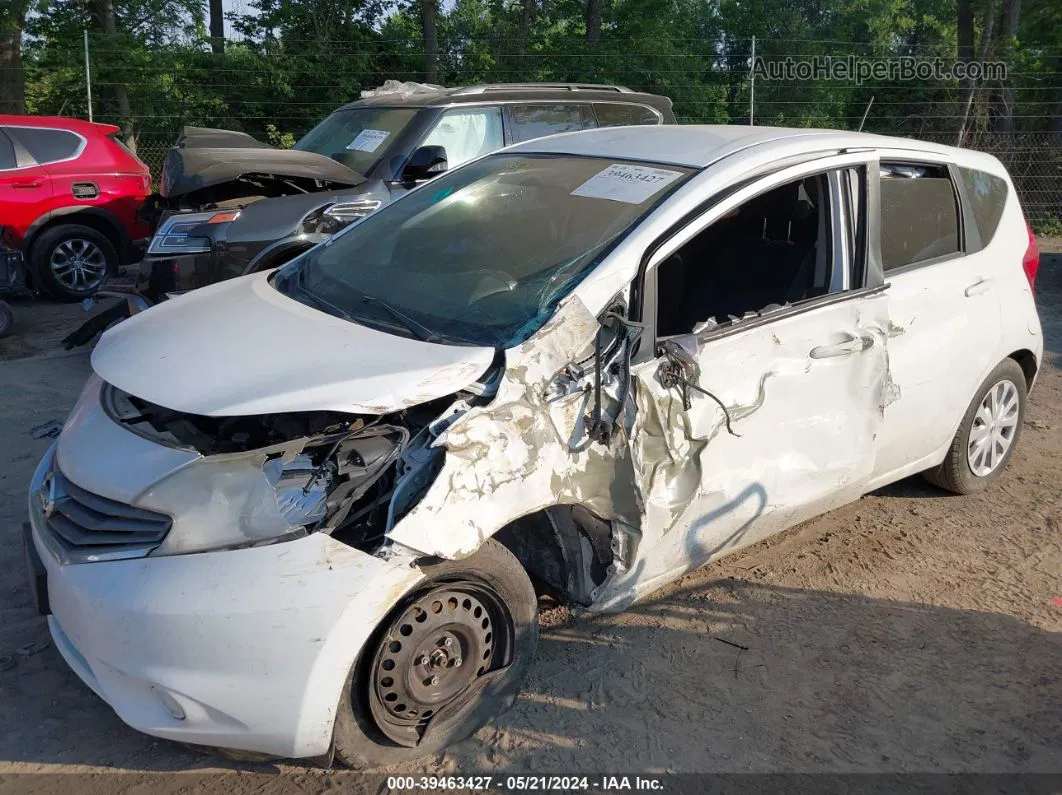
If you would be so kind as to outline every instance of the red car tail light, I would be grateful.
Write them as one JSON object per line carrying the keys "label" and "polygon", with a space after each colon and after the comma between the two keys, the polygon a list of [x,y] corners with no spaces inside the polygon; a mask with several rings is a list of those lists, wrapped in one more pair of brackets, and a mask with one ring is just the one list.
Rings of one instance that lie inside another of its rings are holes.
{"label": "red car tail light", "polygon": [[1030,226],[1027,223],[1028,239],[1028,245],[1022,260],[1022,266],[1031,288],[1035,294],[1035,279],[1037,274],[1039,262],[1039,252],[1035,236]]}

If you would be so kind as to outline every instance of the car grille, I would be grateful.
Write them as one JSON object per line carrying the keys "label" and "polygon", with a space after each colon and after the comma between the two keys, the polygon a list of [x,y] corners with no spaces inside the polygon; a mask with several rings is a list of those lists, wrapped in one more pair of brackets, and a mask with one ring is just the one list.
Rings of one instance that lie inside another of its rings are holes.
{"label": "car grille", "polygon": [[38,495],[44,524],[53,542],[52,547],[67,562],[84,562],[145,556],[163,540],[172,525],[171,517],[99,496],[76,486],[56,468],[45,478]]}

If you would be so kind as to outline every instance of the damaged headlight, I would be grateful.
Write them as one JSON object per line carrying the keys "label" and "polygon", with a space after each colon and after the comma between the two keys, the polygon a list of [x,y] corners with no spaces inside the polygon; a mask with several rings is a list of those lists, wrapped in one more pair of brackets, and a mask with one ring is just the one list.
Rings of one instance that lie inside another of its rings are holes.
{"label": "damaged headlight", "polygon": [[331,487],[331,467],[316,468],[308,455],[297,455],[287,462],[278,457],[266,459],[261,452],[206,458],[178,471],[150,488],[135,502],[139,505],[174,516],[174,527],[153,555],[169,555],[252,546],[294,539],[307,534],[306,526],[314,524],[325,515],[327,495]]}
{"label": "damaged headlight", "polygon": [[332,235],[339,231],[353,222],[374,212],[381,204],[380,200],[370,199],[339,202],[314,211],[304,218],[300,231],[304,234],[317,234]]}

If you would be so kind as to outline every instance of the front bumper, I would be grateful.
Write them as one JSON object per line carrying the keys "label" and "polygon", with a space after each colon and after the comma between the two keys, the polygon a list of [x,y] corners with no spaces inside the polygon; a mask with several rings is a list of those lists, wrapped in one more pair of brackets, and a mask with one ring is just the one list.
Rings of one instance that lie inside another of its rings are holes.
{"label": "front bumper", "polygon": [[322,534],[264,547],[166,557],[61,565],[42,540],[41,501],[34,499],[54,452],[54,446],[37,469],[29,499],[33,543],[46,568],[50,630],[57,648],[73,670],[131,727],[155,736],[184,742],[298,758],[322,755],[329,749],[336,709],[347,674],[376,625],[422,575],[404,559],[383,560],[354,550]]}

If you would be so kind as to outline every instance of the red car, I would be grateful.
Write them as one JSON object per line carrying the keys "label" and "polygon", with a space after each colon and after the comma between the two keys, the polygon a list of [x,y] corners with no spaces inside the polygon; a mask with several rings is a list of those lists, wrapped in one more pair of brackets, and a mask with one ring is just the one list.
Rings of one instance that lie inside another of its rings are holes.
{"label": "red car", "polygon": [[24,253],[29,283],[62,300],[80,300],[94,293],[108,276],[133,259],[137,242],[151,233],[136,214],[150,190],[150,169],[117,139],[118,127],[68,118],[0,115],[0,223],[12,229],[14,241]]}

